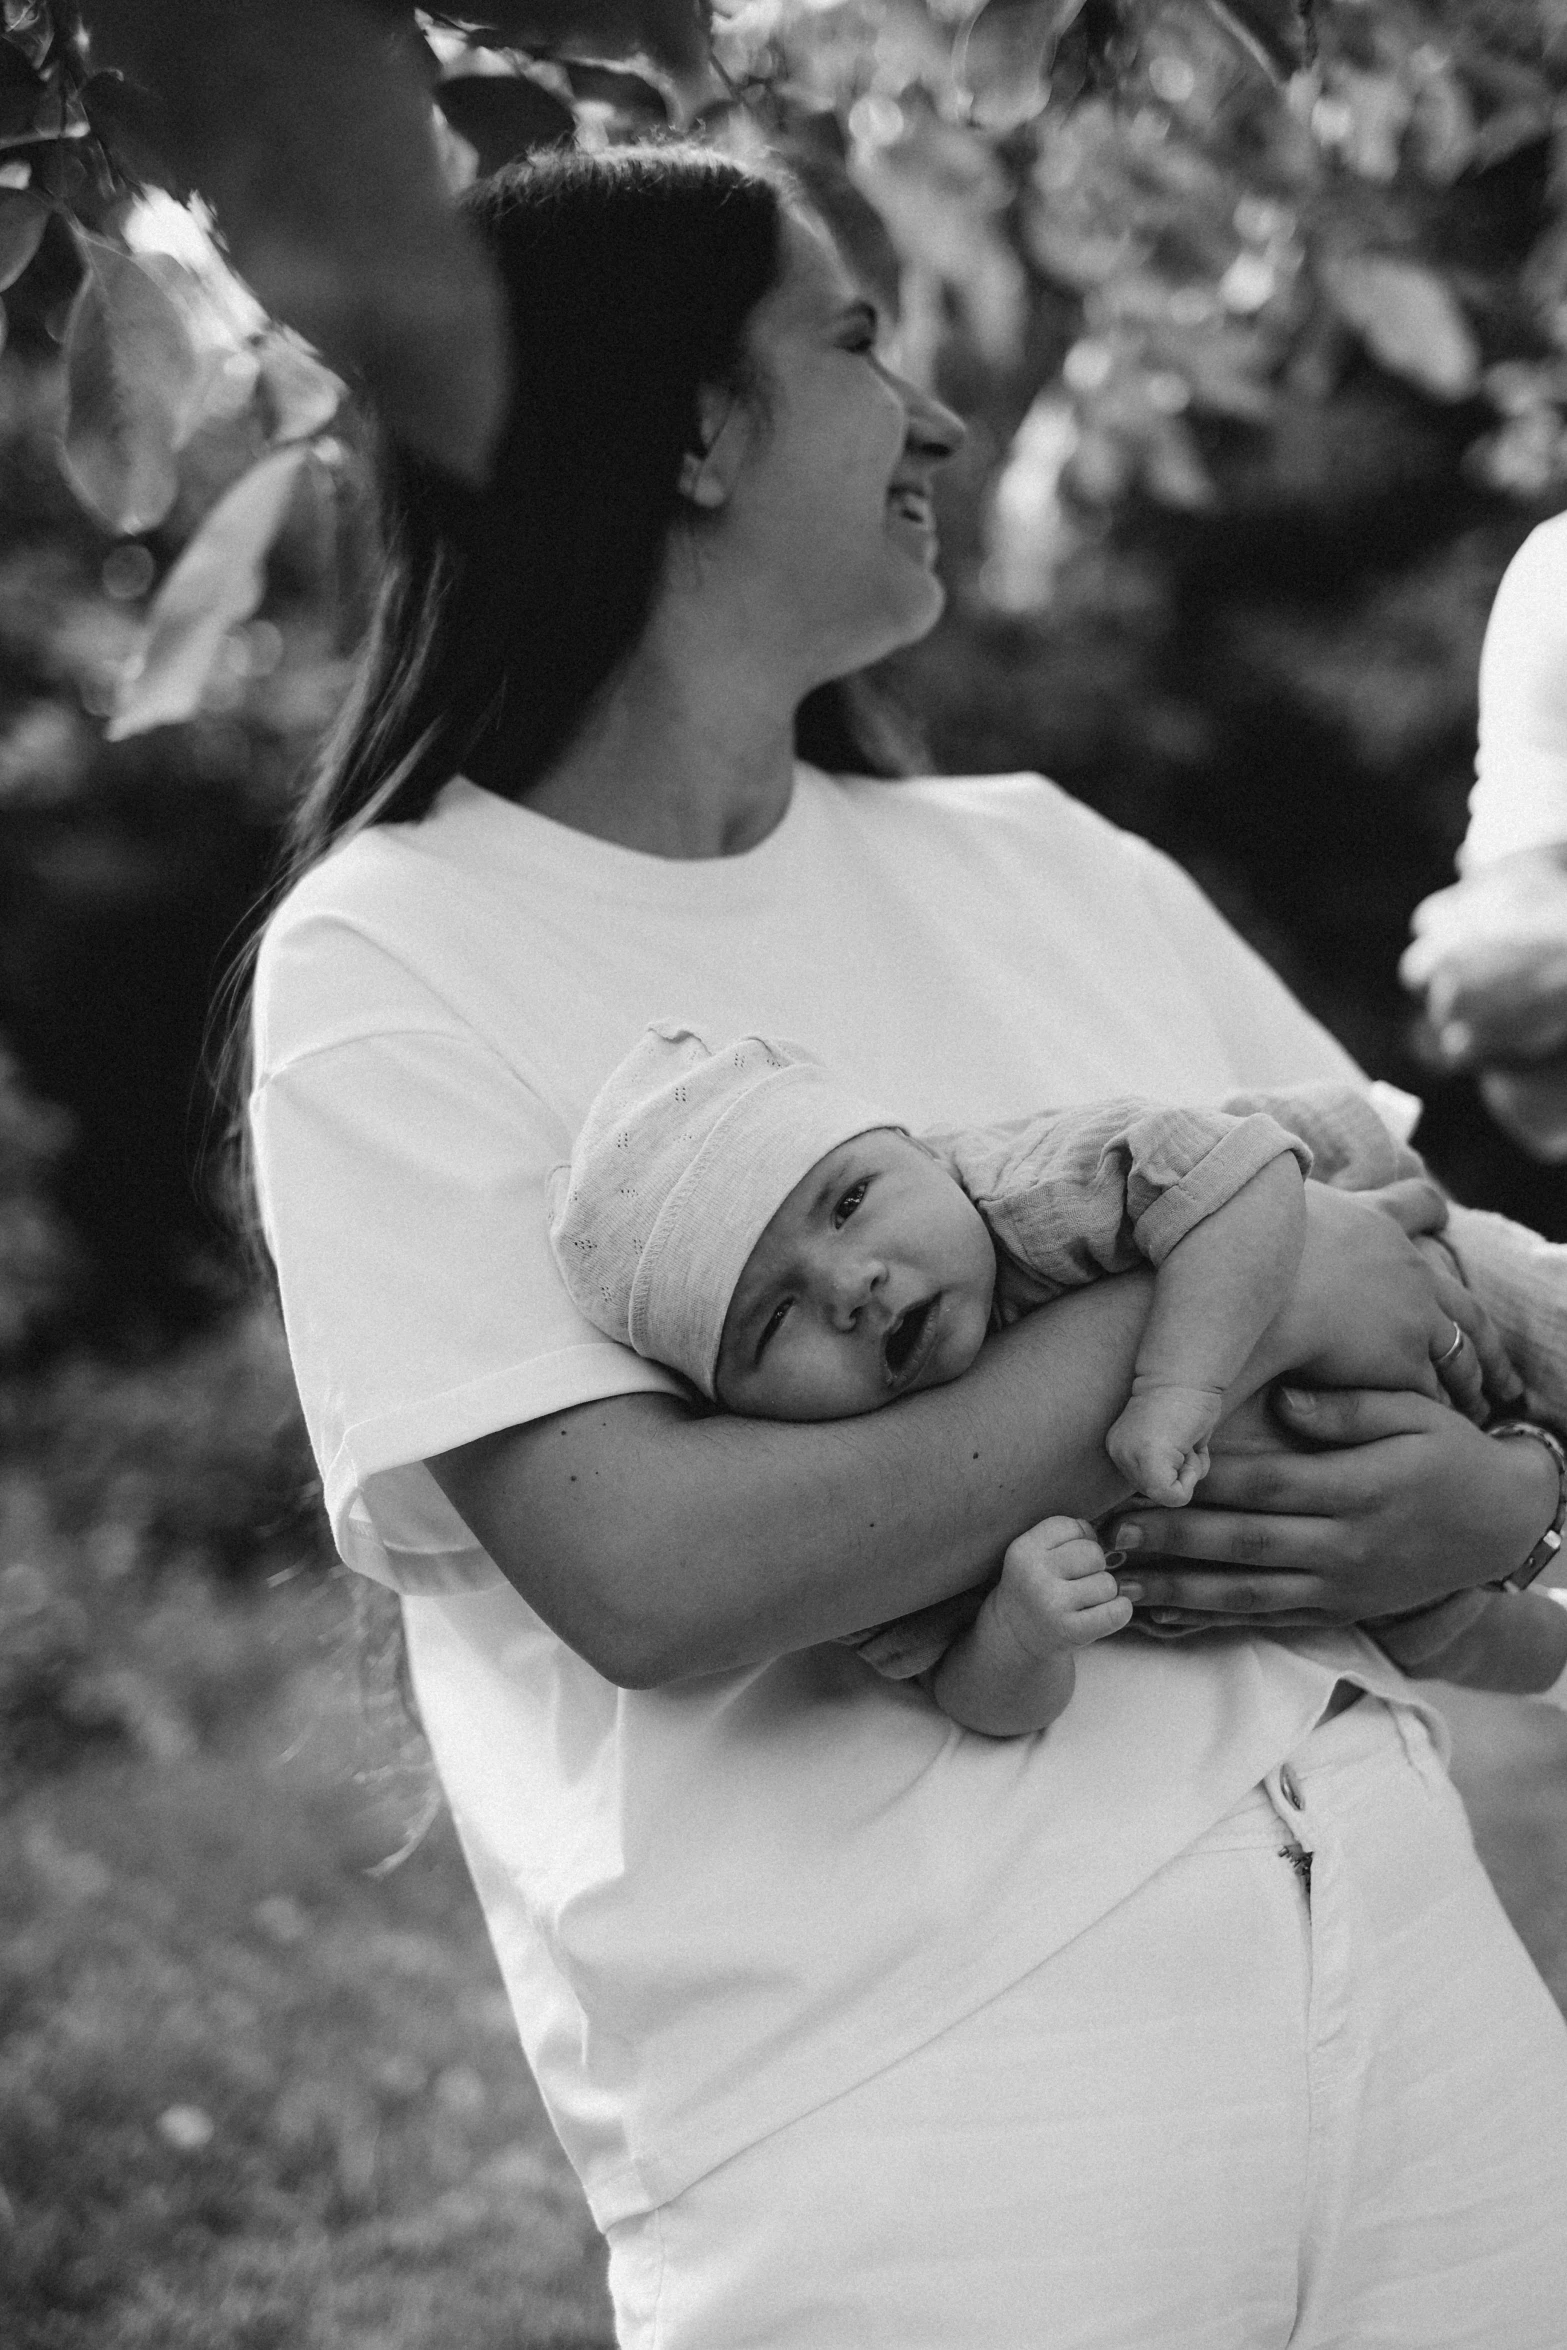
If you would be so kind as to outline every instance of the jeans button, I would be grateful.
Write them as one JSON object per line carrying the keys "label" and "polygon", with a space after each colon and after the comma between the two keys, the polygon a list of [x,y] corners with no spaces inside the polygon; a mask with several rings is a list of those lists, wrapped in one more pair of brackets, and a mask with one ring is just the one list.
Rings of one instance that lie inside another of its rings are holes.
{"label": "jeans button", "polygon": [[1299,1785],[1287,1762],[1280,1766],[1279,1779],[1281,1791],[1287,1803],[1297,1811],[1303,1809],[1303,1801]]}

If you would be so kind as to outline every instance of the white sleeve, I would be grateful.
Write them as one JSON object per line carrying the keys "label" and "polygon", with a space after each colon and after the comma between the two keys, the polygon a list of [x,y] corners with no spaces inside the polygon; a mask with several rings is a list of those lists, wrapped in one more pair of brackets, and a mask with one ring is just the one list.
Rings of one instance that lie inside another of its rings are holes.
{"label": "white sleeve", "polygon": [[262,1222],[275,1260],[293,1366],[335,1536],[348,1562],[400,1589],[470,1588],[497,1577],[421,1464],[429,1456],[501,1428],[612,1395],[636,1391],[682,1392],[670,1374],[603,1337],[572,1306],[549,1251],[545,1200],[548,1172],[568,1154],[570,1135],[513,1066],[393,973],[379,1011],[427,1023],[357,1034],[339,1013],[336,1040],[262,1064],[251,1105]]}
{"label": "white sleeve", "polygon": [[1189,971],[1233,1059],[1236,1088],[1276,1088],[1327,1080],[1365,1091],[1368,1081],[1351,1056],[1224,918],[1200,888],[1173,860],[1135,836],[1123,835],[1155,919]]}
{"label": "white sleeve", "polygon": [[[1567,1712],[1567,1666],[1556,1681],[1544,1690],[1530,1693],[1530,1702],[1546,1704]],[[1567,1609],[1567,1590],[1552,1587],[1544,1591],[1543,1595]]]}
{"label": "white sleeve", "polygon": [[1503,578],[1488,623],[1480,663],[1477,780],[1470,799],[1470,826],[1458,861],[1465,876],[1514,852],[1567,841],[1567,514],[1537,527],[1514,557]]}
{"label": "white sleeve", "polygon": [[1551,1242],[1493,1211],[1467,1208],[1454,1203],[1442,1236],[1456,1259],[1465,1281],[1499,1328],[1527,1390],[1526,1413],[1557,1428],[1567,1427],[1567,1245]]}

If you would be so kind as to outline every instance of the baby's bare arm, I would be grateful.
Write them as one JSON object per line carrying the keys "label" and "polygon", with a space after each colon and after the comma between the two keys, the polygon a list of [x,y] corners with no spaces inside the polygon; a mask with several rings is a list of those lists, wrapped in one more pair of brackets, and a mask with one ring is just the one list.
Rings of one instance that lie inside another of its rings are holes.
{"label": "baby's bare arm", "polygon": [[1209,1444],[1235,1384],[1294,1285],[1304,1246],[1306,1219],[1303,1179],[1295,1157],[1283,1154],[1260,1169],[1230,1200],[1203,1219],[1174,1246],[1159,1270],[1150,1317],[1137,1355],[1131,1399],[1106,1435],[1109,1455],[1147,1498],[1169,1507],[1185,1506],[1209,1466]]}
{"label": "baby's bare arm", "polygon": [[929,1688],[944,1712],[967,1727],[996,1738],[1044,1730],[1064,1709],[1073,1694],[1076,1650],[1123,1628],[1131,1621],[1131,1601],[1120,1595],[1097,1538],[1082,1519],[1050,1517],[1008,1546],[1000,1578],[986,1597],[972,1625],[954,1640],[929,1677]]}
{"label": "baby's bare arm", "polygon": [[1172,1250],[1157,1274],[1152,1307],[1136,1359],[1133,1391],[1162,1386],[1208,1389],[1221,1398],[1242,1373],[1261,1338],[1291,1295],[1304,1251],[1306,1225],[1305,1184],[1297,1160],[1284,1154],[1258,1171],[1233,1198],[1197,1224]]}

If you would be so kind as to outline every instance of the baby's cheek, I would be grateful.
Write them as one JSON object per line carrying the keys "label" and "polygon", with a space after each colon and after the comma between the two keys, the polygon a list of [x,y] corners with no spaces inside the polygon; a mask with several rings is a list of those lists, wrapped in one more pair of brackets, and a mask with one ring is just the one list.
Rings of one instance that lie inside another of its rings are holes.
{"label": "baby's cheek", "polygon": [[942,1365],[940,1377],[944,1381],[954,1379],[969,1369],[977,1358],[989,1330],[990,1295],[988,1288],[982,1292],[977,1289],[970,1290],[953,1308],[947,1342],[940,1350]]}

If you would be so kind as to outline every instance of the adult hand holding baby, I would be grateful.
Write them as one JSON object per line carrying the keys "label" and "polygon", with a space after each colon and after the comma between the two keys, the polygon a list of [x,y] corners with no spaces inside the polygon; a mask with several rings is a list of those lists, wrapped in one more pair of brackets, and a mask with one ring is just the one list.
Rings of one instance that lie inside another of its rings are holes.
{"label": "adult hand holding baby", "polygon": [[1108,1542],[1143,1588],[1143,1605],[1166,1630],[1259,1627],[1274,1631],[1362,1621],[1409,1611],[1475,1582],[1477,1570],[1496,1580],[1519,1566],[1553,1516],[1557,1498],[1556,1470],[1542,1446],[1494,1443],[1455,1411],[1414,1392],[1375,1390],[1312,1391],[1284,1386],[1270,1400],[1287,1438],[1275,1448],[1216,1456],[1196,1507],[1180,1512],[1136,1511],[1112,1522]]}
{"label": "adult hand holding baby", "polygon": [[[1482,1383],[1504,1401],[1518,1384],[1490,1321],[1458,1280],[1433,1233],[1447,1211],[1434,1186],[1407,1181],[1375,1194],[1345,1194],[1311,1186],[1306,1258],[1297,1293],[1343,1342],[1360,1330],[1383,1357],[1406,1360],[1409,1386],[1315,1390],[1298,1373],[1311,1354],[1310,1330],[1287,1314],[1269,1342],[1293,1374],[1228,1422],[1192,1508],[1127,1510],[1106,1531],[1112,1558],[1123,1553],[1143,1590],[1140,1614],[1161,1630],[1260,1626],[1274,1630],[1362,1620],[1413,1608],[1475,1581],[1477,1565],[1499,1578],[1516,1567],[1550,1519],[1555,1499],[1552,1465],[1537,1447],[1496,1445],[1440,1395],[1479,1413]],[[1434,1359],[1451,1344],[1455,1325],[1466,1339],[1432,1377]]]}

